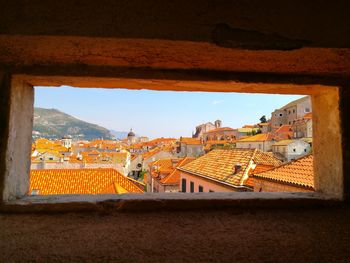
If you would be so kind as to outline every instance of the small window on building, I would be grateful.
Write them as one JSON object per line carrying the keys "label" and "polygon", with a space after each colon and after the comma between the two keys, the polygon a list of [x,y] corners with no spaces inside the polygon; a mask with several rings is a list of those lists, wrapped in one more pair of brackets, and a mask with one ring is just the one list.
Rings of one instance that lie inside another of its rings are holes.
{"label": "small window on building", "polygon": [[295,109],[293,109],[293,113],[295,113]]}
{"label": "small window on building", "polygon": [[215,192],[213,190],[209,189],[209,192]]}
{"label": "small window on building", "polygon": [[282,117],[283,115],[283,113],[279,113],[279,116]]}
{"label": "small window on building", "polygon": [[199,184],[198,188],[198,192],[203,192],[203,186],[200,186]]}
{"label": "small window on building", "polygon": [[186,188],[186,183],[187,185],[186,179],[183,178],[182,181],[182,192],[184,192],[185,193],[187,189]]}
{"label": "small window on building", "polygon": [[296,152],[296,149],[294,147],[293,152]]}
{"label": "small window on building", "polygon": [[305,147],[304,152],[307,152],[307,149]]}
{"label": "small window on building", "polygon": [[290,126],[291,124],[290,120],[289,122],[288,122]]}
{"label": "small window on building", "polygon": [[310,112],[310,108],[305,108],[305,110],[303,110],[307,113]]}
{"label": "small window on building", "polygon": [[194,193],[194,182],[191,181],[190,184],[190,192],[193,193]]}
{"label": "small window on building", "polygon": [[288,113],[290,116],[291,112],[290,109]]}
{"label": "small window on building", "polygon": [[49,160],[53,160],[53,157],[49,157]]}

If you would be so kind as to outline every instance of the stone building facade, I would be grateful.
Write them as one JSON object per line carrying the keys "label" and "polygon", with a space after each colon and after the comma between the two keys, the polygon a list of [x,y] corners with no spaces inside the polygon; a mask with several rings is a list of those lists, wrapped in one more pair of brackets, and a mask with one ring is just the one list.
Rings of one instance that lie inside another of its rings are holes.
{"label": "stone building facade", "polygon": [[303,117],[306,113],[310,113],[312,111],[311,100],[310,96],[306,96],[291,102],[279,109],[277,109],[271,113],[271,122],[272,130],[276,129],[281,126],[284,125],[292,125],[294,120]]}

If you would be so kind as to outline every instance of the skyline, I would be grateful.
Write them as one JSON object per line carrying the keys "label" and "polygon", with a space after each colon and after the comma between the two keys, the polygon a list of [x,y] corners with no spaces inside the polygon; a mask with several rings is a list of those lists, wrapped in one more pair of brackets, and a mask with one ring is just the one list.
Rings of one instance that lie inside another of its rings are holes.
{"label": "skyline", "polygon": [[132,129],[138,136],[147,136],[151,139],[158,137],[190,137],[196,126],[203,123],[210,122],[220,119],[223,127],[239,128],[246,124],[257,124],[261,116],[265,115],[268,120],[271,116],[271,112],[304,95],[281,95],[269,94],[202,92],[186,92],[118,89],[86,88],[76,88],[65,86],[59,87],[35,87],[35,107],[48,108],[54,108],[73,116],[81,120],[97,124],[110,130],[121,131],[128,131]]}

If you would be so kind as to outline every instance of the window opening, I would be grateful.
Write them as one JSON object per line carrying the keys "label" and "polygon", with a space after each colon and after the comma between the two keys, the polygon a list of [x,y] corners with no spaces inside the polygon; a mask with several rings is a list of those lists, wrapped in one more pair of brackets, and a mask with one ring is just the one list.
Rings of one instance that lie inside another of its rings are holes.
{"label": "window opening", "polygon": [[[82,100],[81,90],[68,87],[54,88],[37,87],[35,104],[29,194],[34,195],[71,194],[118,194],[151,192],[155,193],[194,192],[198,184],[198,192],[203,192],[205,188],[212,192],[244,192],[277,191],[313,191],[314,186],[310,184],[305,187],[300,187],[303,181],[308,181],[313,175],[313,168],[307,166],[312,158],[312,116],[304,114],[289,116],[296,110],[288,110],[288,115],[284,106],[294,104],[297,108],[304,104],[305,112],[312,112],[310,96],[275,95],[259,94],[261,101],[272,101],[272,107],[268,104],[248,103],[250,94],[234,93],[227,94],[198,92],[189,93],[157,91],[111,90],[100,90],[92,96],[94,89],[88,89],[89,96]],[[295,181],[292,175],[288,173],[291,165],[306,167],[307,172]],[[279,174],[283,174],[284,181],[270,179]],[[219,119],[206,119],[213,111]],[[238,105],[234,112],[230,112],[233,100]],[[103,99],[99,101],[99,92],[104,93]],[[119,99],[112,96],[113,92],[119,93]],[[113,108],[118,100],[119,108]],[[70,90],[78,91],[69,95]],[[203,101],[197,98],[202,95]],[[286,112],[285,116],[280,111]]]}

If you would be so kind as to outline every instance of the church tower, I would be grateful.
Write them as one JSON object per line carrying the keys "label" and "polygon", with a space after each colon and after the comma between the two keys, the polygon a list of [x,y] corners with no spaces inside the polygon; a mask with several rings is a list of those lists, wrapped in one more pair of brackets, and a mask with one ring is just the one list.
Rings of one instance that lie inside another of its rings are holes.
{"label": "church tower", "polygon": [[215,128],[221,128],[221,120],[217,120],[214,122]]}
{"label": "church tower", "polygon": [[128,142],[130,145],[136,143],[136,136],[134,132],[133,132],[131,128],[130,131],[127,136]]}

